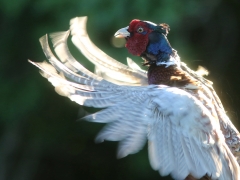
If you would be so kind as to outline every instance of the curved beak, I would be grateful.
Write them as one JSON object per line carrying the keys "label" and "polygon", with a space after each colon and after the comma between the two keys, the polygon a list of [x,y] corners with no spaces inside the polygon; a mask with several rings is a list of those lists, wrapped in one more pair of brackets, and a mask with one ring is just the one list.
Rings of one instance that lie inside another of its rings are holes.
{"label": "curved beak", "polygon": [[129,26],[127,26],[127,27],[119,29],[114,35],[116,38],[126,38],[130,36],[130,33],[128,31]]}

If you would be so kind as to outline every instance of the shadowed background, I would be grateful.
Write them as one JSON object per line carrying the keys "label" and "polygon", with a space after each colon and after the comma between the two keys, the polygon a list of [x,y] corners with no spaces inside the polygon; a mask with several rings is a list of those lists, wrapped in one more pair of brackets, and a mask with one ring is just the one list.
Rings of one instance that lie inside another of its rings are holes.
{"label": "shadowed background", "polygon": [[[94,138],[103,125],[80,121],[76,121],[88,113],[95,111],[94,109],[81,107],[68,99],[60,96],[56,93],[50,83],[40,76],[37,69],[26,61],[29,59],[42,62],[45,58],[38,41],[41,36],[47,33],[69,30],[69,19],[78,16],[89,16],[87,26],[90,38],[101,49],[114,58],[126,64],[126,56],[133,58],[135,62],[141,64],[142,60],[129,54],[125,48],[117,48],[113,46],[111,40],[114,33],[120,28],[127,26],[132,19],[136,18],[151,21],[157,23],[168,23],[171,28],[168,38],[173,48],[177,50],[182,60],[195,70],[200,64],[210,71],[209,79],[214,82],[214,86],[223,103],[228,114],[239,130],[240,100],[240,82],[239,73],[240,61],[239,57],[240,41],[240,3],[236,0],[204,0],[200,1],[190,0],[179,1],[175,0],[129,1],[125,0],[119,1],[104,0],[100,1],[88,0],[40,0],[36,1],[24,0],[15,1],[1,0],[0,5],[0,120],[0,180],[53,180],[106,179],[129,180],[160,179],[159,174],[151,169],[148,160],[147,147],[138,153],[119,160],[116,159],[117,142],[107,142],[100,144],[94,144]],[[95,68],[69,43],[72,53],[84,66],[91,70]],[[161,179],[172,179],[168,176]]]}

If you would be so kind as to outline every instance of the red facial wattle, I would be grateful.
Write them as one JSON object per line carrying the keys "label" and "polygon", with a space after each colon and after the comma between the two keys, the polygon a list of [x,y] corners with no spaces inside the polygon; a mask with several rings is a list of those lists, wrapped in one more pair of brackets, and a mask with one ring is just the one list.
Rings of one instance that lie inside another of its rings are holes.
{"label": "red facial wattle", "polygon": [[[152,30],[147,27],[146,23],[136,19],[134,21],[133,19],[130,23],[128,30],[131,35],[127,40],[126,47],[130,53],[134,55],[139,56],[145,51],[149,41],[148,39],[148,35]],[[141,27],[144,29],[144,33],[141,33],[137,32],[137,30],[140,26]]]}

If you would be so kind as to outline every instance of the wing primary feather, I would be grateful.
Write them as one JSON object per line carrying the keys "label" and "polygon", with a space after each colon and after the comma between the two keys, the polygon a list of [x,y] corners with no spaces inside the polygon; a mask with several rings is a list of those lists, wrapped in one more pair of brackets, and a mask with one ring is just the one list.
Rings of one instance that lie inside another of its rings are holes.
{"label": "wing primary feather", "polygon": [[96,79],[100,81],[103,79],[89,71],[78,62],[71,54],[68,48],[67,44],[67,40],[70,31],[65,31],[67,32],[61,32],[49,34],[52,41],[53,45],[55,51],[62,63],[64,63],[69,69],[78,74],[84,77],[91,79]]}

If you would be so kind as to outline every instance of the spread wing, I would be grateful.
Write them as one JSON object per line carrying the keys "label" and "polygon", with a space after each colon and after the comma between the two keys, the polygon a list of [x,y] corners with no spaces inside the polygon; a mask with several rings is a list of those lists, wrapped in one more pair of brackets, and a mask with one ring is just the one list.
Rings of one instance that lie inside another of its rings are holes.
{"label": "spread wing", "polygon": [[[85,119],[92,122],[107,123],[105,127],[97,136],[96,141],[101,142],[105,140],[114,141],[119,141],[118,156],[120,158],[137,152],[142,149],[148,139],[150,163],[154,170],[158,170],[162,176],[171,174],[174,179],[183,179],[191,173],[194,177],[199,178],[207,174],[214,179],[224,180],[227,179],[239,179],[239,168],[235,159],[226,145],[218,123],[207,109],[202,105],[200,101],[188,93],[182,90],[165,86],[158,85],[140,86],[119,85],[108,81],[87,70],[73,58],[66,46],[66,40],[68,32],[58,34],[52,34],[53,39],[54,49],[60,60],[55,57],[49,48],[47,35],[40,39],[43,50],[50,64],[46,62],[40,63],[30,62],[42,70],[42,75],[52,83],[58,93],[67,97],[81,105],[105,109],[93,114],[86,116]],[[81,46],[81,52],[86,53],[86,57],[91,59],[96,64],[112,71],[117,67],[119,73],[125,75],[126,79],[131,80],[135,79],[137,84],[141,84],[142,77],[139,72],[125,66],[109,60],[104,65],[104,58],[109,58],[105,54],[96,56],[96,57],[88,50],[94,46],[85,47],[88,42],[75,38],[74,43],[79,45],[84,42],[85,46]]]}

